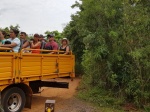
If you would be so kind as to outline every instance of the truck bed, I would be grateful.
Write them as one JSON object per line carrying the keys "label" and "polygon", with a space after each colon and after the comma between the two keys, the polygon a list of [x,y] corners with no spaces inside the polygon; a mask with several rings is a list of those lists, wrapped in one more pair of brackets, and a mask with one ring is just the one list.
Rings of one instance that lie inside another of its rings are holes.
{"label": "truck bed", "polygon": [[26,53],[0,52],[0,90],[4,89],[3,88],[3,86],[9,85],[13,83],[19,83],[32,81],[49,79],[51,78],[55,78],[69,76],[73,78],[74,77],[74,64],[75,59],[74,55],[70,54],[71,55],[53,54],[36,54]]}

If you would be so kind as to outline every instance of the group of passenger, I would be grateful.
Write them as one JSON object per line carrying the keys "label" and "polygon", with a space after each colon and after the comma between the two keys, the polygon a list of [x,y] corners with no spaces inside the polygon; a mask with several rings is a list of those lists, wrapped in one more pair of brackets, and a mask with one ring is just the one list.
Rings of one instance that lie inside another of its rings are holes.
{"label": "group of passenger", "polygon": [[[58,49],[59,50],[59,54],[69,54],[70,50],[69,46],[68,43],[69,45],[67,38],[63,38],[61,41],[61,46],[59,46],[57,42],[56,43],[55,38],[53,34],[51,34],[47,35],[47,40],[45,40],[43,35],[35,34],[34,33],[33,39],[28,40],[27,37],[27,36],[26,32],[23,32],[19,33],[19,31],[15,29],[11,29],[10,32],[9,37],[10,38],[6,39],[5,38],[7,35],[5,31],[0,31],[0,47],[8,48],[12,48],[14,52],[19,52],[23,49],[25,49],[25,50],[22,51],[25,53],[34,53],[38,54],[42,53],[47,54],[45,53],[54,54],[58,53]],[[20,38],[18,38],[18,36],[20,33]],[[28,49],[26,49],[24,48],[30,48],[30,50]],[[48,51],[46,50],[52,50],[50,51],[46,52]],[[41,50],[38,49],[43,49],[43,51]]]}

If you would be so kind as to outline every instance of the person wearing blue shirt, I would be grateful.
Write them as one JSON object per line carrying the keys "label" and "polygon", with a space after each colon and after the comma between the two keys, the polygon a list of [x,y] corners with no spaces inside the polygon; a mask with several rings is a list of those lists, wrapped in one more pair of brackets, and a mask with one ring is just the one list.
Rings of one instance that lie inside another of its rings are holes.
{"label": "person wearing blue shirt", "polygon": [[0,31],[0,44],[3,44],[4,46],[6,39],[5,40],[6,32],[4,31]]}

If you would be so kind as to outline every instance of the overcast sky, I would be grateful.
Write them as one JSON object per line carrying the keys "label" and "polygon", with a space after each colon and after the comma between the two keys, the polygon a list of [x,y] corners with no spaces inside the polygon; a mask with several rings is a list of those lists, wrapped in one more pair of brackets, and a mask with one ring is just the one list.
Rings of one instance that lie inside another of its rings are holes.
{"label": "overcast sky", "polygon": [[48,30],[51,31],[57,30],[61,32],[66,24],[71,20],[70,16],[75,13],[78,9],[73,9],[72,10],[71,5],[75,3],[76,0],[0,0],[0,27],[5,28],[3,27],[8,27],[11,25],[17,25],[17,23],[20,27],[20,30],[23,31],[27,32],[28,34],[39,33],[43,33]]}

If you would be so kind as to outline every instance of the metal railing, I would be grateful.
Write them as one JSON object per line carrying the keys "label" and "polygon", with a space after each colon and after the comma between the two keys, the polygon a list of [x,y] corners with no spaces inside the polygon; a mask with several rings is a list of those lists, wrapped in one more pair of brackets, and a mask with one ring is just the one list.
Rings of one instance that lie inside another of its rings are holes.
{"label": "metal railing", "polygon": [[12,52],[14,52],[12,48],[0,47],[0,52],[8,52],[10,50]]}
{"label": "metal railing", "polygon": [[[26,49],[22,49],[21,52],[22,53],[26,53],[26,52],[23,52],[25,51],[29,51],[31,52],[27,52],[28,53],[33,53],[31,51],[36,51],[40,51],[40,54],[44,54],[41,52],[47,52],[45,53],[49,54],[53,52],[55,53],[53,54],[59,54],[64,53],[64,51],[56,50],[48,50],[40,49],[36,49],[24,48]],[[72,51],[69,51],[68,54],[71,55],[72,55]]]}

